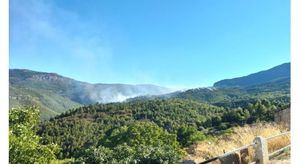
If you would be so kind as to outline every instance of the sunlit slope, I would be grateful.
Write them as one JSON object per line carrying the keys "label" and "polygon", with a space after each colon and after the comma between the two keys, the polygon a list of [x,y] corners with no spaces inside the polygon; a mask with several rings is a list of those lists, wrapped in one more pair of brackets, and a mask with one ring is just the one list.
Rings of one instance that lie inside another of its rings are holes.
{"label": "sunlit slope", "polygon": [[164,94],[170,92],[170,89],[153,85],[138,85],[116,84],[92,84],[78,81],[53,73],[38,72],[29,70],[19,69],[11,69],[10,72],[10,107],[16,107],[20,105],[36,105],[41,107],[41,114],[42,118],[49,118],[49,117],[78,106],[83,105],[93,104],[97,102],[101,103],[118,102],[126,100],[128,98],[144,95],[155,95]]}

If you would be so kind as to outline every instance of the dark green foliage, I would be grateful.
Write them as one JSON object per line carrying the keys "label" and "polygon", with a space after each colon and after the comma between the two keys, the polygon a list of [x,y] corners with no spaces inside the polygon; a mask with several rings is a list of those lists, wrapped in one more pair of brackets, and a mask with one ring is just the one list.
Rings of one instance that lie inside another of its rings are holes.
{"label": "dark green foliage", "polygon": [[27,108],[18,109],[14,109],[10,110],[9,117],[9,163],[48,163],[52,160],[56,158],[55,153],[59,152],[58,146],[53,144],[43,145],[40,142],[40,137],[35,134],[36,130],[39,119],[39,114],[36,108],[27,107]]}
{"label": "dark green foliage", "polygon": [[150,145],[157,146],[162,144],[166,144],[171,146],[174,147],[178,147],[175,135],[168,134],[165,130],[159,127],[155,124],[147,121],[139,121],[126,126],[124,126],[111,130],[103,140],[102,144],[105,146],[112,147],[125,143],[129,146]]}
{"label": "dark green foliage", "polygon": [[183,126],[179,128],[177,132],[177,139],[181,144],[184,147],[186,147],[196,142],[196,141],[200,141],[205,139],[206,138],[204,134],[196,129],[195,127],[187,126]]}
{"label": "dark green foliage", "polygon": [[236,123],[241,125],[246,123],[247,121],[250,117],[249,109],[245,109],[243,110],[242,108],[239,108],[231,110],[230,111],[224,114],[223,119],[224,120],[220,120],[220,122],[224,121],[225,122],[232,123]]}
{"label": "dark green foliage", "polygon": [[249,124],[262,121],[269,122],[274,120],[274,112],[279,109],[283,109],[288,108],[288,104],[284,100],[283,102],[276,100],[271,101],[269,100],[264,99],[262,100],[257,100],[256,102],[252,103],[248,103],[248,105],[243,108],[240,107],[231,109],[226,109],[226,111],[220,116],[215,116],[207,119],[205,123],[204,122],[204,127],[208,128],[210,127],[214,127],[219,130],[224,130],[229,127],[234,125],[238,125]]}
{"label": "dark green foliage", "polygon": [[183,151],[177,150],[170,146],[166,145],[161,145],[154,147],[151,145],[148,146],[144,145],[135,148],[131,147],[126,144],[123,144],[116,147],[112,148],[103,147],[105,146],[92,147],[86,150],[79,159],[79,161],[85,161],[88,163],[110,163],[114,164],[125,163],[138,163],[142,164],[146,163],[157,164],[163,163],[167,164],[172,163],[177,163],[182,157]]}
{"label": "dark green foliage", "polygon": [[[91,147],[82,151],[79,158],[77,158],[81,161],[87,161],[89,163],[117,163],[117,161],[113,161],[114,159],[114,154],[112,154],[116,151],[114,151],[109,148],[103,146],[100,146],[96,147]],[[125,148],[123,152],[127,152]]]}
{"label": "dark green foliage", "polygon": [[43,138],[43,142],[47,144],[53,142],[59,144],[62,148],[61,158],[68,158],[76,156],[81,149],[88,148],[92,146],[96,147],[96,146],[101,145],[100,141],[104,141],[103,137],[112,133],[114,129],[123,126],[131,124],[137,121],[149,120],[170,133],[176,134],[178,129],[183,125],[194,127],[196,129],[201,129],[206,119],[214,115],[220,115],[224,112],[223,108],[213,106],[188,100],[150,100],[148,101],[140,101],[124,103],[98,104],[79,108],[75,110],[70,110],[53,119],[44,122],[40,127],[39,133]]}
{"label": "dark green foliage", "polygon": [[156,100],[138,101],[123,103],[98,104],[81,107],[75,110],[70,110],[52,119],[41,124],[38,134],[43,137],[43,143],[47,144],[54,142],[61,146],[62,150],[58,158],[81,158],[83,153],[89,149],[96,151],[99,146],[103,146],[115,152],[114,148],[123,145],[124,147],[129,146],[128,151],[132,149],[132,145],[139,143],[148,144],[138,140],[129,140],[136,137],[134,134],[143,136],[142,138],[148,138],[142,134],[152,130],[141,129],[136,130],[127,128],[141,121],[149,121],[171,134],[176,135],[176,138],[182,147],[188,146],[195,142],[206,139],[208,134],[213,134],[218,131],[227,129],[236,125],[242,125],[246,123],[253,123],[259,121],[272,121],[274,111],[278,108],[286,108],[287,102],[278,100],[259,100],[252,103],[249,102],[245,107],[229,108],[218,107],[190,100],[184,100],[176,99],[164,100],[154,99]]}
{"label": "dark green foliage", "polygon": [[112,130],[103,140],[102,145],[98,146],[97,148],[93,147],[86,150],[80,158],[84,161],[91,163],[177,163],[183,155],[183,151],[179,148],[179,144],[176,140],[176,135],[170,134],[166,131],[159,127],[155,124],[147,121],[140,121],[134,123],[127,126],[123,126]]}

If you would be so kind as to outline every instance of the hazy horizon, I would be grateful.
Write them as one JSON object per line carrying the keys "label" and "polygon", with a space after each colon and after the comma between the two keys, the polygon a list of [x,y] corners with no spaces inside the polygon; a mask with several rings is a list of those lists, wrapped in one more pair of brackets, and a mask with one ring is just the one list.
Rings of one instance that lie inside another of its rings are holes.
{"label": "hazy horizon", "polygon": [[192,1],[186,2],[180,1],[171,3],[158,1],[145,2],[137,1],[130,3],[120,1],[116,3],[108,1],[66,1],[10,0],[10,68],[30,69],[36,71],[57,73],[76,80],[93,83],[151,84],[173,88],[183,88],[208,87],[218,80],[243,76],[270,68],[290,61],[290,1],[272,0],[262,1],[256,0],[247,2],[234,0],[224,1]]}
{"label": "hazy horizon", "polygon": [[[148,83],[126,83],[118,82],[106,83],[98,82],[94,83],[86,81],[82,81],[74,78],[73,77],[69,77],[61,74],[57,72],[46,72],[42,71],[34,70],[23,68],[8,68],[11,69],[28,70],[37,72],[50,73],[54,73],[65,77],[70,78],[77,81],[86,82],[92,84],[111,84],[116,85],[120,84],[129,85],[152,85],[156,86],[165,87],[172,90],[172,92],[177,91],[190,89],[197,88],[202,88],[213,87],[213,84],[206,86],[187,86],[183,84],[182,85],[172,86],[166,86],[158,84]],[[240,77],[245,76],[262,71],[266,71],[264,70],[260,70],[260,71],[249,73],[245,75],[240,76]],[[291,62],[286,62],[276,65],[277,66],[283,64],[289,63]],[[236,77],[231,77],[227,78],[224,78],[227,79],[238,78]],[[267,70],[272,68],[276,66],[274,66],[272,67],[265,70]],[[225,79],[220,79],[220,80],[224,80]],[[214,83],[218,81],[213,82]]]}

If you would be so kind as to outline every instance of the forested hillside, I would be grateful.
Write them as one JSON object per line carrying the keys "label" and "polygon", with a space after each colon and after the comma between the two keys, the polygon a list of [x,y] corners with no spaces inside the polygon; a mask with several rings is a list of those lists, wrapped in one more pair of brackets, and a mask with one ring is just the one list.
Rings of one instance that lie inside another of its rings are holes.
{"label": "forested hillside", "polygon": [[[38,110],[34,107],[24,107],[11,110],[10,119],[12,123],[10,138],[14,138],[19,145],[25,142],[22,138],[23,134],[35,137],[35,145],[43,151],[47,158],[32,148],[29,153],[35,154],[41,161],[64,162],[109,163],[179,163],[186,155],[188,146],[206,141],[213,141],[218,137],[227,135],[232,133],[232,128],[257,123],[274,121],[274,112],[290,107],[290,78],[284,78],[260,84],[242,87],[213,87],[193,89],[155,96],[143,96],[130,99],[125,102],[82,104],[69,96],[74,94],[71,86],[75,87],[74,80],[63,78],[55,74],[47,75],[36,75],[32,72],[23,76],[11,76],[11,103],[22,105],[27,105],[39,103],[45,106],[40,109],[40,114],[44,115],[50,111],[62,113],[42,122],[34,121],[30,127],[25,121],[35,120],[39,117]],[[21,161],[22,157],[18,152],[27,152],[23,146],[20,150],[16,147],[11,147],[10,151],[17,161]],[[66,110],[55,106],[61,106],[65,108],[72,107],[72,109]],[[25,153],[23,156],[30,159],[30,155]],[[18,129],[19,125],[23,128],[20,134]],[[56,149],[48,150],[52,145]]]}
{"label": "forested hillside", "polygon": [[156,95],[171,92],[171,89],[153,85],[138,85],[116,84],[92,84],[78,81],[53,73],[38,72],[29,70],[19,69],[11,69],[9,72],[10,96],[10,108],[26,105],[35,105],[40,107],[42,119],[48,119],[69,109],[98,102],[100,103],[117,102],[123,101],[127,98],[144,95]]}
{"label": "forested hillside", "polygon": [[260,99],[281,100],[279,101],[289,102],[290,98],[290,79],[282,79],[262,84],[245,87],[219,88],[212,87],[191,89],[185,91],[181,91],[175,92],[168,94],[156,96],[142,96],[129,99],[126,101],[144,100],[155,99],[159,98],[160,99],[172,99],[176,98],[181,99],[187,99],[197,101],[199,102],[212,104],[217,106],[230,107],[244,107],[250,102],[252,103]]}
{"label": "forested hillside", "polygon": [[[68,111],[52,119],[41,124],[38,134],[43,138],[43,144],[55,143],[61,146],[62,150],[58,157],[62,159],[67,158],[74,158],[89,161],[91,154],[85,154],[84,152],[97,148],[108,150],[113,152],[115,148],[124,144],[128,144],[130,136],[138,132],[145,130],[141,125],[138,130],[134,132],[127,132],[126,130],[137,124],[149,124],[154,126],[156,130],[172,135],[177,139],[173,143],[183,148],[195,142],[207,139],[214,135],[219,134],[223,131],[233,126],[273,120],[273,114],[276,109],[286,108],[288,103],[279,101],[259,100],[253,103],[248,103],[247,107],[243,108],[230,108],[218,107],[190,100],[183,100],[176,99],[172,100],[157,100],[137,101],[125,103],[97,104],[79,108],[75,110]],[[134,155],[137,151],[135,145],[125,145],[126,149],[132,149]],[[130,153],[121,158],[124,160],[132,156]],[[147,157],[139,157],[143,160],[151,160]],[[148,142],[152,142],[150,137],[149,139],[143,138]],[[138,153],[146,153],[147,149],[145,149]],[[174,157],[181,156],[178,151]],[[163,151],[163,153],[171,153],[165,151],[170,150],[169,148]],[[109,154],[112,158],[116,158],[113,154]],[[163,142],[161,146],[169,145]],[[155,151],[149,153],[154,156]],[[175,146],[173,151],[179,147]]]}
{"label": "forested hillside", "polygon": [[184,92],[179,92],[171,96],[172,98],[176,98],[191,99],[202,102],[206,102],[217,105],[218,104],[233,104],[237,102],[241,102],[245,100],[249,101],[263,98],[274,99],[284,99],[289,100],[290,94],[290,79],[283,79],[275,81],[258,85],[255,85],[243,88],[236,87],[232,88],[207,88],[191,89]]}
{"label": "forested hillside", "polygon": [[255,73],[242,77],[235,78],[231,79],[227,79],[219,81],[214,84],[214,87],[244,87],[261,84],[265,83],[269,83],[278,80],[285,79],[289,79],[290,77],[290,63],[285,63],[267,70]]}
{"label": "forested hillside", "polygon": [[152,85],[137,85],[115,84],[92,84],[78,81],[53,73],[38,72],[29,70],[13,69],[10,70],[10,108],[27,105],[35,105],[40,107],[42,120],[48,119],[69,109],[76,108],[83,105],[93,104],[97,102],[101,103],[118,102],[128,99],[128,101],[136,100],[160,98],[161,99],[177,98],[184,99],[191,99],[197,101],[216,105],[225,104],[234,107],[236,103],[240,104],[242,100],[254,101],[258,98],[279,99],[289,99],[290,85],[290,63],[286,63],[264,71],[259,72],[250,75],[229,80],[223,80],[215,83],[214,87],[190,89],[182,92],[178,91],[170,94],[171,90],[163,87]]}

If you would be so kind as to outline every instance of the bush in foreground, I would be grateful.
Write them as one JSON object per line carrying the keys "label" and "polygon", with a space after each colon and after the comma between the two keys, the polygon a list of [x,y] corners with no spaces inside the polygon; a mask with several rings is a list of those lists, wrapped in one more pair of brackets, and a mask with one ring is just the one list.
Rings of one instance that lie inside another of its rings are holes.
{"label": "bush in foreground", "polygon": [[59,152],[58,146],[53,144],[45,145],[40,144],[40,137],[36,135],[36,127],[38,123],[39,119],[39,112],[36,108],[32,107],[27,107],[25,108],[11,109],[9,112],[9,159],[10,163],[48,163],[52,160],[56,158],[55,153]]}

